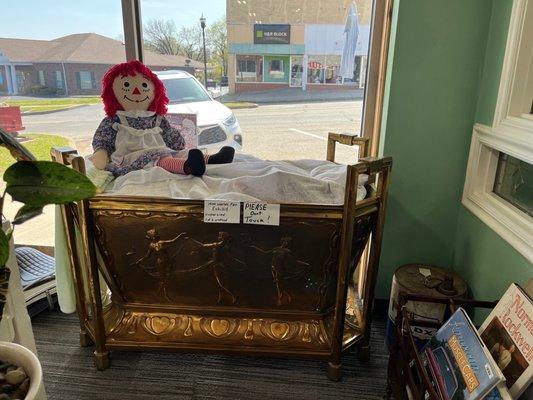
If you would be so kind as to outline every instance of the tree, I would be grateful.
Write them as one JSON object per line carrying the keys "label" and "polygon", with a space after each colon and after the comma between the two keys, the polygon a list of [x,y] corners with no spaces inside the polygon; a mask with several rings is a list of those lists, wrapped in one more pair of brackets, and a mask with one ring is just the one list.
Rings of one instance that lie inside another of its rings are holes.
{"label": "tree", "polygon": [[145,45],[151,50],[158,53],[163,54],[175,55],[180,54],[180,47],[178,44],[178,39],[177,30],[175,24],[172,20],[155,19],[151,19],[144,25],[144,31]]}
{"label": "tree", "polygon": [[206,37],[207,45],[210,51],[210,63],[214,64],[214,66],[220,70],[220,74],[226,76],[228,67],[227,66],[228,53],[227,38],[227,31],[226,18],[224,16],[209,26],[206,32]]}
{"label": "tree", "polygon": [[196,24],[190,27],[182,27],[177,35],[177,39],[179,44],[180,50],[180,54],[192,60],[203,61],[203,53],[202,32],[201,28],[199,24]]}

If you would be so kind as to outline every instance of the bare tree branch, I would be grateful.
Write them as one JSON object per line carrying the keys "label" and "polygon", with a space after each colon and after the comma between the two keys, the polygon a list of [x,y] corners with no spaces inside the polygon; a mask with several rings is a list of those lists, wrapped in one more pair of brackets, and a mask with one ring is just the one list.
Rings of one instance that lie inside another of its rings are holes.
{"label": "bare tree branch", "polygon": [[179,49],[177,37],[177,30],[173,20],[151,19],[144,25],[144,36],[147,47],[156,52],[163,54],[175,55],[179,54]]}
{"label": "bare tree branch", "polygon": [[179,32],[177,36],[180,49],[180,54],[190,59],[198,61],[203,60],[202,33],[201,27],[198,25],[194,25],[190,27],[182,27]]}

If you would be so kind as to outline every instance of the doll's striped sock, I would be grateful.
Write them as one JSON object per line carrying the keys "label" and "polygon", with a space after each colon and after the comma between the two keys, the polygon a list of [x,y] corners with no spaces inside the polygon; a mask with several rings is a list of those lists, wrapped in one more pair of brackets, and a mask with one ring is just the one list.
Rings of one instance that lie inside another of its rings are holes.
{"label": "doll's striped sock", "polygon": [[179,174],[201,176],[205,173],[205,167],[207,158],[205,158],[202,152],[197,149],[191,149],[189,151],[187,159],[183,159],[171,157],[164,157],[159,160],[156,165],[170,172]]}
{"label": "doll's striped sock", "polygon": [[186,159],[180,159],[169,156],[168,157],[164,157],[159,160],[156,165],[170,172],[180,174],[186,175],[184,168]]}

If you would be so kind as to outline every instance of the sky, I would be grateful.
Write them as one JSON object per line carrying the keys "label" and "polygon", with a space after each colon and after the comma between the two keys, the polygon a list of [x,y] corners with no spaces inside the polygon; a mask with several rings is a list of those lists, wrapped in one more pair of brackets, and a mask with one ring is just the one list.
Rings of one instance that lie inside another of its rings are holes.
{"label": "sky", "polygon": [[[84,33],[91,32],[101,34],[115,39],[123,36],[121,0],[0,0],[0,37],[48,40],[74,33]],[[207,24],[224,16],[226,9],[226,0],[141,0],[141,13],[143,21],[156,18],[173,19],[178,28],[182,26],[190,26],[198,22],[202,12],[207,19]]]}

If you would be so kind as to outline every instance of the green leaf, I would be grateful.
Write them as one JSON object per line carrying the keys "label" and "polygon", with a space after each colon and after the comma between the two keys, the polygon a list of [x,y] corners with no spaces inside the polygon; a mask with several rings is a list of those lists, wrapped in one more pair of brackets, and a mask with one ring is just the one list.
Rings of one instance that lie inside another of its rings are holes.
{"label": "green leaf", "polygon": [[8,168],[4,174],[4,180],[6,183],[6,191],[10,194],[12,198],[34,208],[41,207],[48,204],[61,204],[84,199],[94,196],[96,189],[92,182],[84,175],[72,169],[58,163],[49,161],[19,161]]}
{"label": "green leaf", "polygon": [[28,150],[11,135],[1,128],[0,129],[0,144],[5,146],[9,150],[11,154],[16,160],[23,161],[34,161],[36,160],[33,154]]}
{"label": "green leaf", "polygon": [[12,222],[13,225],[21,224],[43,213],[43,207],[39,206],[32,206],[26,204],[19,209],[15,217]]}
{"label": "green leaf", "polygon": [[4,231],[0,228],[0,268],[3,268],[7,262],[7,261],[9,257],[9,240],[7,236]]}

